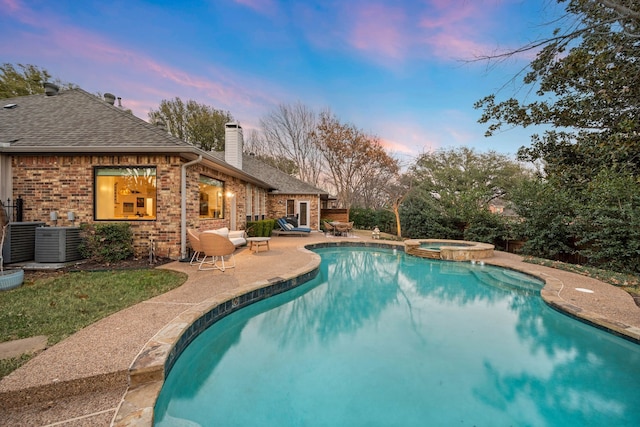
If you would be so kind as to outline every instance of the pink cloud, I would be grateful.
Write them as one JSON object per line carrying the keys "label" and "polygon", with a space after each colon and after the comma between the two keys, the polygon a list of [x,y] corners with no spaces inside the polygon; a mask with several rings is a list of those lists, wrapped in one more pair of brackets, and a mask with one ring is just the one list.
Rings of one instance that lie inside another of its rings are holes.
{"label": "pink cloud", "polygon": [[435,56],[445,59],[461,59],[470,60],[482,55],[489,53],[492,49],[489,45],[476,41],[470,38],[447,32],[442,32],[426,37],[424,40],[425,44],[429,45],[431,53]]}
{"label": "pink cloud", "polygon": [[380,2],[364,1],[353,1],[341,3],[335,6],[329,6],[331,15],[336,17],[330,23],[322,21],[322,15],[308,7],[299,15],[303,23],[307,22],[307,36],[315,45],[325,49],[343,49],[345,45],[378,63],[382,62],[393,66],[404,61],[415,59],[439,58],[444,60],[457,59],[473,59],[475,56],[495,50],[494,42],[489,36],[494,25],[498,25],[494,17],[501,4],[497,2],[493,6],[485,2],[438,0],[430,0],[425,2],[384,4]]}
{"label": "pink cloud", "polygon": [[267,15],[272,15],[277,9],[277,4],[272,0],[235,0],[236,3],[242,5],[251,9],[260,14]]}
{"label": "pink cloud", "polygon": [[[30,56],[42,58],[44,63],[37,64],[49,70],[56,77],[60,70],[66,71],[61,80],[79,84],[84,89],[90,91],[111,92],[123,97],[123,105],[133,111],[136,116],[146,119],[150,108],[157,108],[160,100],[180,97],[184,100],[190,99],[230,111],[235,115],[239,113],[253,115],[266,105],[275,105],[278,91],[261,81],[218,67],[205,70],[206,75],[196,75],[182,69],[167,65],[139,51],[118,45],[101,36],[73,26],[66,22],[60,22],[55,15],[49,15],[46,20],[38,19],[35,11],[24,8],[18,0],[0,0],[15,19],[27,24],[37,31],[25,31],[19,36],[20,44],[0,42],[4,53],[17,57],[28,51]],[[56,64],[61,70],[52,69],[50,64]],[[101,84],[96,88],[90,88],[89,84]]]}
{"label": "pink cloud", "polygon": [[357,49],[373,53],[382,53],[384,56],[392,58],[399,58],[403,57],[406,44],[406,36],[402,30],[406,20],[404,12],[401,8],[384,6],[379,4],[373,4],[356,10],[353,17],[353,28],[350,35],[350,44]]}
{"label": "pink cloud", "polygon": [[34,11],[25,7],[22,0],[0,0],[1,8],[5,14],[13,16],[17,20],[29,25],[38,26],[40,21],[43,20]]}
{"label": "pink cloud", "polygon": [[22,3],[18,0],[2,0],[0,3],[2,4],[5,11],[14,12],[19,10]]}
{"label": "pink cloud", "polygon": [[430,9],[420,18],[419,26],[422,30],[421,42],[428,46],[431,54],[442,59],[472,59],[480,55],[486,54],[494,50],[493,42],[486,42],[486,35],[490,34],[492,26],[495,22],[492,18],[495,14],[495,9],[484,2],[465,2],[461,4],[444,0],[432,0]]}

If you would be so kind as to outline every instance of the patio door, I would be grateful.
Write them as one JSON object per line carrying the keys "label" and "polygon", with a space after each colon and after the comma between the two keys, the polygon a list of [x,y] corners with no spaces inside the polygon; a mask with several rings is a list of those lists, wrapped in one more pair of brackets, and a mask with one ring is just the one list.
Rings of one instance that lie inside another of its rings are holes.
{"label": "patio door", "polygon": [[298,212],[299,226],[305,227],[309,227],[310,221],[310,215],[309,202],[307,201],[302,201],[298,202]]}

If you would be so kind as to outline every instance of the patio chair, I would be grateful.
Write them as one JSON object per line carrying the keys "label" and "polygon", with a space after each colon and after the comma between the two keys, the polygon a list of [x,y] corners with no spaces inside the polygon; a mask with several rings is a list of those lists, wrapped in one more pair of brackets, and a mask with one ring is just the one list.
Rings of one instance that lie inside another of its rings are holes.
{"label": "patio chair", "polygon": [[202,253],[200,238],[200,233],[193,229],[188,229],[187,231],[189,242],[193,251],[193,254],[190,260],[190,265],[194,265],[194,263],[201,261],[200,256]]}
{"label": "patio chair", "polygon": [[334,225],[336,234],[340,234],[342,236],[349,237],[349,235],[353,228],[353,222],[349,222],[345,223],[335,223]]}
{"label": "patio chair", "polygon": [[347,237],[352,233],[353,229],[354,221],[352,221],[347,223],[346,234],[347,232]]}
{"label": "patio chair", "polygon": [[[234,254],[236,247],[228,238],[215,233],[201,233],[200,238],[201,249],[204,255],[199,265],[199,270],[208,270],[217,269],[224,272],[226,268],[235,268],[235,261]],[[228,257],[232,265],[225,265],[225,257]],[[210,257],[210,261],[206,260]],[[219,261],[221,265],[217,265]]]}
{"label": "patio chair", "polygon": [[326,221],[324,221],[325,236],[329,233],[333,234],[335,237],[335,227],[330,223]]}

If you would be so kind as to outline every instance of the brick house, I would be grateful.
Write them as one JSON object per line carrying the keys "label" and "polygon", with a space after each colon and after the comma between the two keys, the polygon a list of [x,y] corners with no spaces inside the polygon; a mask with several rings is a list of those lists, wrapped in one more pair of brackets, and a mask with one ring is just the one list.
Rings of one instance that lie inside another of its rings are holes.
{"label": "brick house", "polygon": [[186,228],[205,230],[224,227],[243,230],[247,220],[296,215],[302,224],[315,229],[319,228],[321,200],[328,198],[328,193],[285,174],[243,153],[242,127],[234,123],[226,124],[226,150],[221,153],[204,151],[169,134],[163,129],[148,123],[114,105],[114,98],[106,95],[104,100],[79,89],[50,91],[45,95],[34,95],[1,100],[0,119],[0,200],[22,198],[24,203],[23,221],[43,221],[50,225],[62,226],[101,222],[128,221],[134,234],[134,247],[138,256],[146,253],[153,238],[157,255],[177,259],[186,257]]}

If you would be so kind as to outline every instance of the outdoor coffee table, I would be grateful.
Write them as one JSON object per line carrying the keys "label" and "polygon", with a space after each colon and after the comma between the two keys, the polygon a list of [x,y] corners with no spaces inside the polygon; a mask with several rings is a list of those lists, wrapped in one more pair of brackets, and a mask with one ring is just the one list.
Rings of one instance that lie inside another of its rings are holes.
{"label": "outdoor coffee table", "polygon": [[268,252],[270,249],[269,245],[270,237],[250,237],[246,239],[249,244],[249,248],[255,252],[255,253],[259,252],[259,248],[262,246],[266,246]]}

